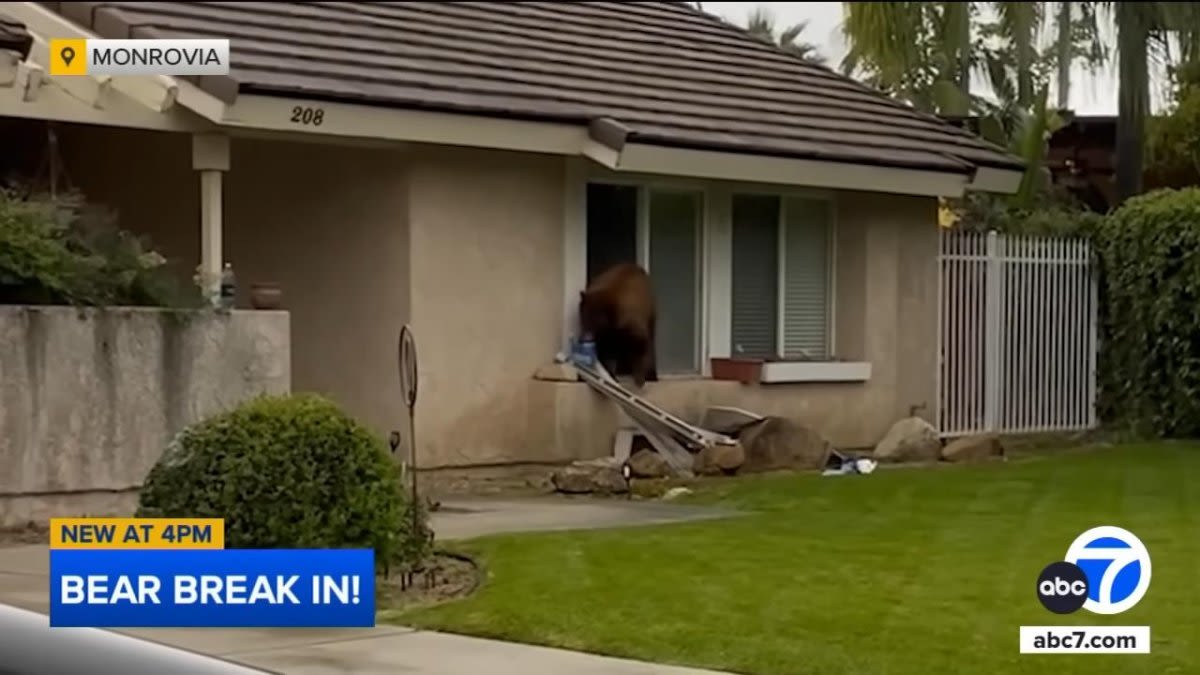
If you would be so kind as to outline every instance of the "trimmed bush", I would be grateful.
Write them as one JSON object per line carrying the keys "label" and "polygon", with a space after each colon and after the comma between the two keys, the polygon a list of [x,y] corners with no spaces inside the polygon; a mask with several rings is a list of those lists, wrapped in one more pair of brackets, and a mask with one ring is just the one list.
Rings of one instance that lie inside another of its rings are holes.
{"label": "trimmed bush", "polygon": [[1133,198],[1103,221],[1093,241],[1102,263],[1103,280],[1101,305],[1103,334],[1099,373],[1101,416],[1136,434],[1160,437],[1200,437],[1200,188],[1180,190],[1160,190]]}
{"label": "trimmed bush", "polygon": [[192,425],[177,435],[147,478],[140,496],[139,517],[218,517],[224,519],[227,548],[374,548],[379,567],[404,566],[422,560],[428,546],[423,513],[419,513],[416,533],[397,468],[381,440],[322,397],[309,394],[258,398],[233,410]]}

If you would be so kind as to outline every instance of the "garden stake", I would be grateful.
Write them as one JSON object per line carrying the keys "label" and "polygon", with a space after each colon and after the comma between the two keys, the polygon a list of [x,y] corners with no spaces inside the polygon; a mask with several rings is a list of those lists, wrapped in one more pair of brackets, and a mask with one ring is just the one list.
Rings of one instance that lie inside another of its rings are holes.
{"label": "garden stake", "polygon": [[402,328],[399,338],[399,374],[401,387],[404,393],[406,406],[408,410],[409,426],[410,472],[411,502],[409,507],[412,513],[411,536],[415,537],[420,536],[417,466],[417,447],[415,439],[415,405],[417,398],[417,357],[415,341],[410,327],[406,324]]}

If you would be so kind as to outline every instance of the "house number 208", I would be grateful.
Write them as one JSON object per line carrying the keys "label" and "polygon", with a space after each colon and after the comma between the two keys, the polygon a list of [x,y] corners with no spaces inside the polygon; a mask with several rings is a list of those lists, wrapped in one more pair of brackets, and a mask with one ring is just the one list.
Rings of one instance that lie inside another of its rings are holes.
{"label": "house number 208", "polygon": [[293,123],[314,126],[321,126],[324,116],[324,110],[320,108],[316,108],[296,106],[292,108],[291,121]]}

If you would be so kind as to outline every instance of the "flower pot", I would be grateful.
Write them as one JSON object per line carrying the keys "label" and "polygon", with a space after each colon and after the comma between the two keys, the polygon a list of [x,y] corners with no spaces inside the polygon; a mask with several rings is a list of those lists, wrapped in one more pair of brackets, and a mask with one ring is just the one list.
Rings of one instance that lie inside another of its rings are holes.
{"label": "flower pot", "polygon": [[251,301],[253,309],[262,310],[276,310],[281,308],[282,304],[282,291],[277,284],[263,283],[252,285],[251,294]]}
{"label": "flower pot", "polygon": [[759,359],[731,358],[711,358],[711,375],[713,379],[738,381],[747,384],[759,383],[761,375],[763,360]]}

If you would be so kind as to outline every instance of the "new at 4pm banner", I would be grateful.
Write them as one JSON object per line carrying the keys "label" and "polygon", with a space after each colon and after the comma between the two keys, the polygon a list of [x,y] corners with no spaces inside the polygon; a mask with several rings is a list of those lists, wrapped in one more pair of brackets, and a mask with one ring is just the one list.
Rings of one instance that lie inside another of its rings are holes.
{"label": "new at 4pm banner", "polygon": [[91,518],[51,520],[50,580],[51,586],[50,627],[373,627],[375,623],[375,551],[368,549],[281,549],[263,550],[225,549],[223,523],[220,519],[165,519]]}

